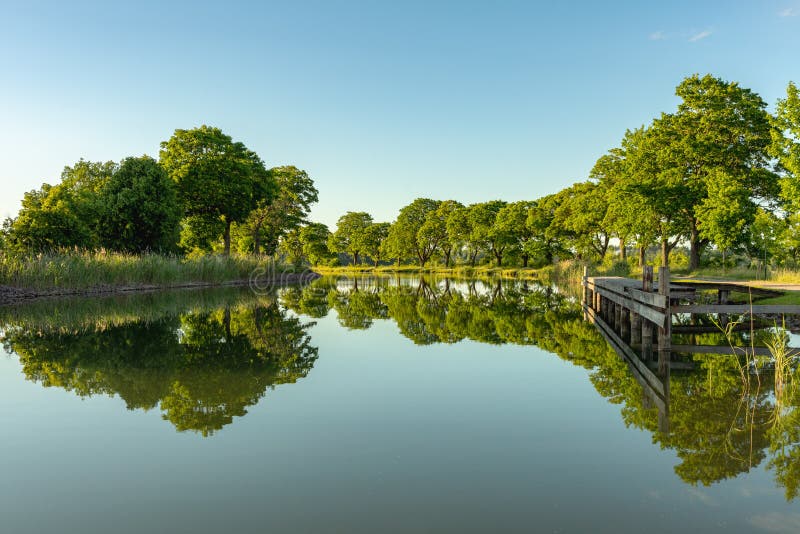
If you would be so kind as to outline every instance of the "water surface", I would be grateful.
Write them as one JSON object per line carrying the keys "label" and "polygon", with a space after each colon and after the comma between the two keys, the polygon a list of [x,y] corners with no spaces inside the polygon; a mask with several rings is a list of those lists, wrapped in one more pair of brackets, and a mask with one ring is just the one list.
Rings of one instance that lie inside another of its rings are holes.
{"label": "water surface", "polygon": [[4,429],[0,450],[0,530],[4,532],[488,532],[670,532],[674,531],[793,532],[800,530],[800,425],[796,399],[777,401],[769,381],[748,390],[730,358],[704,356],[695,372],[673,373],[667,428],[627,367],[583,319],[574,298],[552,287],[506,282],[399,279],[325,280],[260,296],[245,290],[192,291],[86,300],[59,300],[0,310],[6,357],[0,357],[0,416]]}

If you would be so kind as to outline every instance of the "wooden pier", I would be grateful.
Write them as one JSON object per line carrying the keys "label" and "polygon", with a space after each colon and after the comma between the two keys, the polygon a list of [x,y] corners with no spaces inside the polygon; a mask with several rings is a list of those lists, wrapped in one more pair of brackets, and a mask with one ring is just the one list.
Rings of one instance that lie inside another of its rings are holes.
{"label": "wooden pier", "polygon": [[[800,314],[800,305],[761,305],[729,303],[730,293],[735,292],[748,294],[752,297],[779,296],[782,292],[724,282],[672,282],[667,267],[660,267],[658,279],[654,284],[653,267],[645,267],[641,280],[617,277],[590,277],[584,270],[582,304],[585,318],[596,325],[607,341],[628,364],[637,379],[666,418],[669,401],[669,376],[671,368],[686,367],[685,363],[673,362],[673,353],[708,353],[731,354],[731,347],[725,346],[672,344],[672,333],[694,333],[720,331],[717,326],[673,326],[673,316],[684,314],[717,314],[721,325],[726,323],[728,314],[748,314],[752,317],[779,314]],[[712,303],[698,303],[698,291],[717,291]],[[769,354],[765,349],[755,348],[756,354]]]}

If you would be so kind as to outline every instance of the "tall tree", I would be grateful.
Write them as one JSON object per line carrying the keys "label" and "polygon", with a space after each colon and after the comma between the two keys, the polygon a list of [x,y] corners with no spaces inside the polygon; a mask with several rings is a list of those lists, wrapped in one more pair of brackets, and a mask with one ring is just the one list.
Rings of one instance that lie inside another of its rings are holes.
{"label": "tall tree", "polygon": [[447,237],[439,232],[420,232],[430,213],[434,212],[440,206],[440,201],[424,198],[417,198],[410,204],[401,209],[397,219],[391,226],[388,238],[389,247],[392,255],[399,259],[416,258],[420,266],[424,266],[437,249],[441,240]]}
{"label": "tall tree", "polygon": [[607,206],[602,225],[618,237],[620,244],[620,258],[624,260],[626,256],[626,246],[630,241],[635,244],[639,252],[639,265],[644,266],[646,250],[653,243],[658,234],[659,224],[658,218],[645,200],[627,185],[636,183],[636,177],[628,174],[634,170],[627,159],[628,151],[637,149],[639,140],[644,136],[644,129],[627,130],[621,147],[612,149],[598,159],[590,174],[591,178],[598,180],[600,185],[605,186]]}
{"label": "tall tree", "polygon": [[502,262],[503,253],[508,244],[506,235],[494,231],[494,225],[498,212],[506,205],[504,201],[495,200],[471,205],[466,208],[467,223],[470,231],[468,235],[468,243],[473,252],[471,263],[474,266],[476,256],[478,252],[494,255],[499,266]]}
{"label": "tall tree", "polygon": [[499,210],[496,217],[494,225],[495,229],[495,234],[504,236],[504,238],[514,250],[518,251],[523,261],[523,267],[527,267],[530,256],[529,250],[527,246],[533,234],[527,223],[529,212],[534,207],[535,203],[531,201],[520,201],[508,204]]}
{"label": "tall tree", "polygon": [[372,259],[374,266],[378,266],[384,255],[386,250],[384,243],[388,235],[391,224],[383,222],[381,223],[372,223],[363,230],[358,238],[360,241],[360,247],[361,251]]}
{"label": "tall tree", "polygon": [[182,213],[174,184],[155,160],[148,156],[136,157],[124,159],[100,193],[99,202],[103,207],[98,230],[101,245],[110,249],[132,252],[157,251],[165,252],[176,250]]}
{"label": "tall tree", "polygon": [[328,243],[331,233],[326,225],[319,223],[310,223],[300,228],[300,238],[303,248],[303,254],[312,265],[316,265],[330,257],[331,253],[328,247]]}
{"label": "tall tree", "polygon": [[229,255],[231,247],[231,224],[243,222],[259,202],[269,201],[274,195],[275,188],[273,180],[267,172],[259,156],[240,142],[234,142],[230,136],[224,134],[220,129],[204,125],[190,130],[177,129],[169,140],[161,143],[160,163],[176,183],[187,215],[221,219],[223,228],[224,254]]}
{"label": "tall tree", "polygon": [[563,197],[559,206],[556,210],[553,223],[572,234],[574,245],[578,254],[583,255],[593,253],[602,261],[605,256],[609,246],[611,235],[611,231],[606,224],[606,219],[608,208],[608,196],[605,184],[599,185],[593,182],[584,182],[575,184],[559,193]]}
{"label": "tall tree", "polygon": [[634,223],[633,230],[643,236],[648,236],[652,231],[661,245],[662,263],[668,264],[670,253],[683,237],[689,235],[689,219],[694,209],[695,197],[691,195],[681,174],[670,169],[664,170],[658,156],[665,144],[662,122],[655,121],[651,126],[627,132],[623,142],[623,148],[625,152],[625,179],[619,183],[617,193],[624,195],[614,201],[628,203],[628,209],[633,211],[635,217],[639,216],[639,222]]}
{"label": "tall tree", "polygon": [[700,235],[700,218],[696,210],[708,195],[708,178],[717,169],[723,170],[730,181],[736,181],[744,188],[749,189],[754,199],[773,199],[777,192],[777,176],[770,171],[768,149],[772,141],[772,129],[765,103],[758,94],[737,84],[707,75],[694,75],[683,80],[676,89],[676,95],[682,98],[675,115],[664,115],[658,120],[661,146],[657,154],[662,171],[674,188],[680,187],[682,197],[690,200],[689,209],[685,212],[690,248],[690,269],[699,267],[700,255],[710,240]]}
{"label": "tall tree", "polygon": [[428,212],[422,225],[417,233],[417,240],[419,244],[427,245],[428,248],[433,247],[434,252],[437,248],[440,252],[447,268],[449,266],[453,249],[453,243],[448,239],[447,222],[451,214],[464,206],[460,203],[453,200],[447,200],[439,203],[438,207],[434,210]]}
{"label": "tall tree", "polygon": [[786,98],[778,101],[774,118],[773,141],[771,148],[771,154],[776,157],[784,173],[781,179],[781,197],[792,214],[800,213],[800,91],[794,83],[789,83]]}
{"label": "tall tree", "polygon": [[306,172],[293,166],[283,166],[269,169],[267,172],[270,179],[275,183],[276,193],[274,198],[261,199],[256,207],[247,218],[244,224],[252,239],[253,251],[256,255],[260,254],[262,244],[267,255],[273,255],[281,237],[292,230],[298,229],[301,225],[307,222],[307,217],[312,204],[318,201],[318,193],[313,181]]}
{"label": "tall tree", "polygon": [[569,237],[561,227],[554,223],[555,213],[564,197],[557,194],[551,194],[536,200],[529,211],[526,225],[531,235],[526,244],[526,250],[531,257],[539,259],[539,263],[548,264],[553,263],[557,255],[569,254],[566,244]]}
{"label": "tall tree", "polygon": [[728,177],[723,171],[718,169],[708,176],[708,195],[696,209],[700,223],[699,228],[701,238],[707,239],[723,251],[723,270],[725,266],[724,262],[726,251],[746,239],[749,232],[749,227],[755,219],[756,207],[750,199],[750,192],[740,184]]}
{"label": "tall tree", "polygon": [[99,194],[117,168],[114,162],[92,162],[81,160],[71,167],[66,165],[61,176],[61,182],[54,186],[44,183],[40,189],[26,193],[22,201],[22,207],[17,217],[11,224],[7,239],[10,247],[20,251],[38,251],[49,250],[61,247],[76,247],[90,249],[98,246],[98,237],[97,233],[102,205],[98,200]]}
{"label": "tall tree", "polygon": [[363,234],[367,227],[372,224],[372,218],[367,212],[348,212],[339,218],[336,231],[330,237],[328,241],[328,247],[332,252],[348,254],[352,255],[354,265],[359,264],[360,255],[363,251]]}

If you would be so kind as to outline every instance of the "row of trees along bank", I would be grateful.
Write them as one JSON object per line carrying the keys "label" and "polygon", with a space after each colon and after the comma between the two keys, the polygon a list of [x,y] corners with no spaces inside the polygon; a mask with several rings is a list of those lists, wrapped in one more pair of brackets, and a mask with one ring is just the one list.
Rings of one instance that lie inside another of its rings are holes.
{"label": "row of trees along bank", "polygon": [[306,222],[307,213],[319,194],[306,172],[291,166],[267,169],[258,155],[217,128],[202,126],[191,130],[178,129],[168,141],[162,142],[158,161],[148,156],[126,158],[119,163],[81,161],[65,168],[57,185],[44,184],[40,189],[26,193],[18,217],[4,221],[2,236],[3,249],[11,253],[37,253],[69,248],[140,253],[149,251],[163,253],[220,251],[227,255],[232,251],[274,254],[282,237]]}
{"label": "row of trees along bank", "polygon": [[663,113],[647,125],[626,131],[620,144],[598,159],[587,180],[537,200],[507,203],[497,200],[465,206],[456,201],[419,198],[403,208],[393,223],[374,222],[367,212],[349,212],[341,217],[333,234],[320,224],[287,235],[285,251],[295,258],[305,257],[313,264],[328,261],[334,252],[357,264],[367,255],[376,264],[386,260],[411,262],[424,266],[433,259],[448,267],[456,257],[471,265],[484,258],[500,265],[513,262],[524,266],[550,263],[556,258],[575,257],[598,260],[605,258],[613,241],[618,242],[621,259],[625,259],[629,247],[637,250],[641,265],[649,247],[657,246],[666,260],[679,243],[689,248],[688,267],[696,269],[706,251],[742,253],[757,258],[769,247],[770,258],[796,267],[800,254],[800,99],[796,85],[788,84],[786,99],[779,99],[773,116],[762,98],[753,91],[715,77],[694,75],[683,80],[675,91],[681,102],[673,113]]}

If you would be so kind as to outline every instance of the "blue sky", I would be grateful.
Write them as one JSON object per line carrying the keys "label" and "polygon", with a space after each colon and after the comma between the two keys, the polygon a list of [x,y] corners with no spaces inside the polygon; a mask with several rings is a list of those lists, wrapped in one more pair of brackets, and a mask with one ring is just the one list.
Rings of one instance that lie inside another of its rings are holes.
{"label": "blue sky", "polygon": [[688,74],[709,72],[757,91],[772,107],[791,79],[800,83],[800,0],[743,2],[480,2],[173,2],[0,2],[0,216],[15,215],[23,192],[58,180],[62,168],[80,159],[117,160],[130,155],[157,154],[159,144],[176,129],[213,124],[258,152],[269,166],[291,164],[306,169],[315,180],[321,195],[311,217],[331,225],[347,210],[367,210],[378,220],[393,220],[399,208],[419,196],[456,199],[466,203],[497,198],[512,200],[537,198],[584,179],[597,158],[618,142],[625,131],[675,107],[674,87]]}

